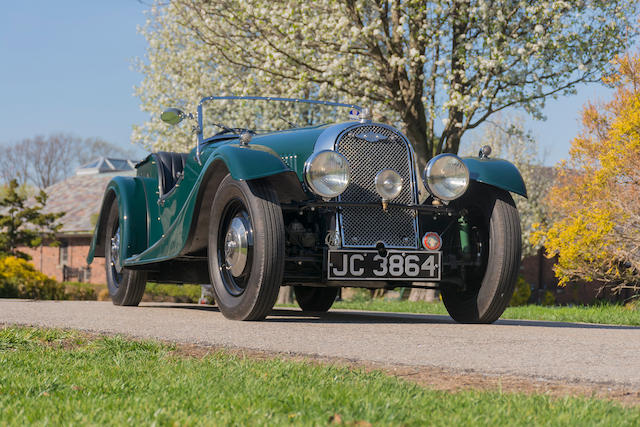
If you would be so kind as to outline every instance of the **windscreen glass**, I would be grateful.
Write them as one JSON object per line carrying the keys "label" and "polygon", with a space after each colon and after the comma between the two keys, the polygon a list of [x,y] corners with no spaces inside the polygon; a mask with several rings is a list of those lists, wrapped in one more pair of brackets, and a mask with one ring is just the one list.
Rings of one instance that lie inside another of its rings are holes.
{"label": "windscreen glass", "polygon": [[206,99],[201,103],[203,139],[206,140],[214,136],[240,134],[246,131],[257,134],[296,128],[319,126],[324,124],[358,120],[360,113],[360,107],[349,105],[319,102],[310,102],[294,100],[260,99]]}

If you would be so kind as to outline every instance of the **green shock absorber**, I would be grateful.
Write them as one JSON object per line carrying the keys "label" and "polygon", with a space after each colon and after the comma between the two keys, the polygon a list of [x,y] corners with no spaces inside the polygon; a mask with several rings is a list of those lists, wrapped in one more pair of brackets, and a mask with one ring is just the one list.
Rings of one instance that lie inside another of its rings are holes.
{"label": "green shock absorber", "polygon": [[471,258],[472,249],[470,243],[470,229],[469,225],[464,216],[461,216],[458,220],[460,241],[462,254],[465,261],[469,261]]}

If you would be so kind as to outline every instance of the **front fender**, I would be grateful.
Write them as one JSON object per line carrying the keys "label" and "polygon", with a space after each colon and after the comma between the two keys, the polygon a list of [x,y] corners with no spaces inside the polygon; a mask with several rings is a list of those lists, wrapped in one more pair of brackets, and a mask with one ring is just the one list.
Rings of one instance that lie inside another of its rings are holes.
{"label": "front fender", "polygon": [[118,204],[121,234],[120,247],[120,261],[145,250],[147,245],[147,214],[146,199],[142,182],[138,177],[117,176],[112,179],[106,187],[100,212],[87,258],[87,263],[91,264],[95,256],[103,257],[106,243],[104,238],[109,212],[114,199]]}
{"label": "front fender", "polygon": [[478,158],[468,157],[462,159],[469,170],[470,174],[470,179],[521,195],[526,198],[527,194],[526,186],[522,177],[516,166],[505,160],[500,159]]}
{"label": "front fender", "polygon": [[249,180],[262,178],[289,171],[289,167],[284,163],[275,151],[268,147],[260,145],[254,145],[242,146],[233,144],[229,144],[220,147],[214,151],[206,163],[211,163],[218,159],[224,161],[232,177],[237,180]]}
{"label": "front fender", "polygon": [[189,194],[171,225],[162,237],[150,247],[138,255],[125,260],[126,266],[134,266],[159,262],[174,258],[182,254],[196,251],[205,247],[208,239],[207,230],[211,205],[220,182],[228,172],[236,180],[251,180],[263,178],[273,179],[286,172],[292,173],[291,169],[283,162],[275,151],[265,146],[254,144],[245,147],[235,144],[229,144],[211,148],[202,167],[202,171],[195,181]]}

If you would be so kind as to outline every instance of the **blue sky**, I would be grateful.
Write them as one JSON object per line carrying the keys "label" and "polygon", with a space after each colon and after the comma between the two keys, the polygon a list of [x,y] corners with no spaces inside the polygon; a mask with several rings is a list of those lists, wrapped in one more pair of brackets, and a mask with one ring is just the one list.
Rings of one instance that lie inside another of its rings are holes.
{"label": "blue sky", "polygon": [[140,111],[138,99],[133,96],[133,87],[142,77],[132,69],[132,58],[144,56],[146,41],[137,32],[137,26],[144,23],[144,5],[135,0],[89,1],[85,0],[37,1],[19,1],[3,2],[0,18],[0,137],[1,143],[12,143],[26,137],[60,131],[69,132],[82,137],[100,137],[122,146],[131,147],[129,139],[132,125],[146,120],[146,114]]}
{"label": "blue sky", "polygon": [[[142,25],[145,19],[143,12],[147,7],[136,0],[84,1],[76,0],[24,0],[3,3],[0,18],[0,143],[10,144],[31,136],[56,132],[69,132],[82,137],[100,137],[126,148],[131,148],[130,136],[132,125],[146,121],[148,115],[140,111],[138,99],[133,96],[133,86],[141,82],[142,76],[132,69],[132,59],[145,56],[146,41],[137,32],[137,26]],[[606,99],[610,92],[598,84],[578,87],[578,95],[549,101],[546,109],[547,121],[527,120],[527,126],[539,140],[542,148],[548,151],[547,163],[552,164],[567,156],[570,141],[579,131],[579,113],[584,103],[591,99]],[[465,140],[472,143],[479,136],[477,132],[465,136]],[[143,151],[136,149],[141,156]]]}

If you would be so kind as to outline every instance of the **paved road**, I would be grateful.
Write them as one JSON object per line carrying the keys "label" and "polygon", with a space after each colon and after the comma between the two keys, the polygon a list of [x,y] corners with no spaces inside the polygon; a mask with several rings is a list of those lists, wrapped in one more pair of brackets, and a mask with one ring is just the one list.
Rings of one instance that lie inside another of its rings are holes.
{"label": "paved road", "polygon": [[117,307],[107,302],[65,302],[0,300],[0,323],[36,325],[71,328],[97,332],[119,333],[146,338],[156,338],[179,342],[244,348],[267,351],[315,355],[386,363],[436,367],[491,374],[506,374],[569,381],[609,383],[640,389],[640,328],[636,327],[502,320],[493,325],[459,325],[446,316],[337,311],[321,316],[307,316],[296,310],[276,310],[264,322],[241,322],[226,320],[214,307],[180,304],[146,303],[139,307]]}

